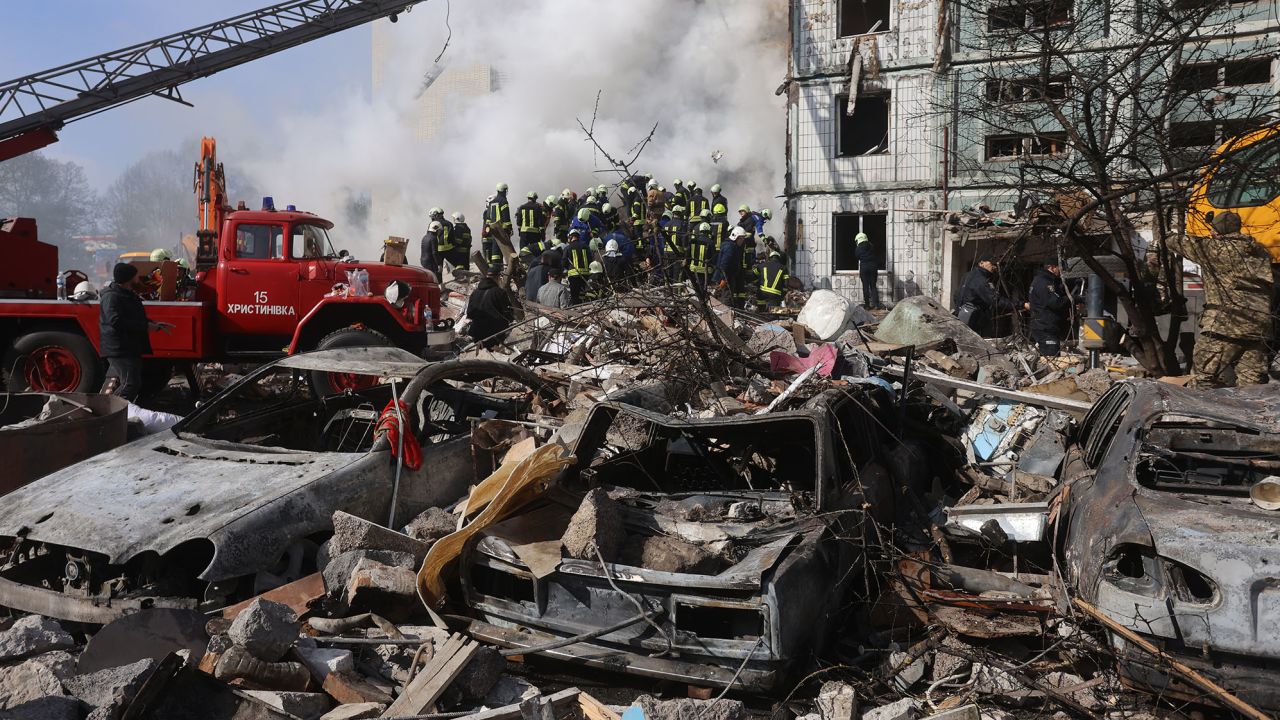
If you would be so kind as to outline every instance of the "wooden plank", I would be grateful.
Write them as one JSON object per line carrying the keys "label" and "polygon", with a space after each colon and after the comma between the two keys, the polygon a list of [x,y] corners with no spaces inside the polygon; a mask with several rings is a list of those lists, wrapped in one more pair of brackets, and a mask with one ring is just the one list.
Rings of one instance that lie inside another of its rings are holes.
{"label": "wooden plank", "polygon": [[598,701],[598,700],[584,691],[578,695],[578,700],[584,716],[585,720],[621,720],[620,716]]}
{"label": "wooden plank", "polygon": [[[401,694],[387,709],[381,717],[387,718],[416,715],[428,712],[440,696],[458,676],[479,650],[478,644],[454,634],[446,644],[442,652],[418,673]],[[453,642],[458,638],[461,642]],[[449,645],[453,645],[452,652]]]}

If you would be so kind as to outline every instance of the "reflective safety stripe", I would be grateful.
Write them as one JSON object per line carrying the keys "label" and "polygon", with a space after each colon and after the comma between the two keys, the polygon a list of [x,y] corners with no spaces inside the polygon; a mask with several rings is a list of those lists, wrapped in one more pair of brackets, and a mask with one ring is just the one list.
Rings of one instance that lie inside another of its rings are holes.
{"label": "reflective safety stripe", "polygon": [[437,251],[442,253],[452,251],[455,247],[451,240],[448,226],[441,225],[441,230],[438,236],[436,245]]}
{"label": "reflective safety stripe", "polygon": [[767,266],[761,269],[761,281],[759,287],[760,292],[781,297],[783,293],[780,287],[785,273],[785,269],[779,268],[772,279],[769,278],[769,269]]}
{"label": "reflective safety stripe", "polygon": [[536,211],[530,209],[520,210],[520,228],[521,232],[537,232],[540,228],[536,218]]}
{"label": "reflective safety stripe", "polygon": [[705,273],[710,270],[710,266],[707,261],[707,251],[709,247],[709,242],[705,241],[694,241],[690,247],[690,259],[689,268],[692,273]]}
{"label": "reflective safety stripe", "polygon": [[569,276],[574,276],[585,275],[589,273],[589,255],[587,249],[571,249],[570,256],[571,268],[568,273]]}

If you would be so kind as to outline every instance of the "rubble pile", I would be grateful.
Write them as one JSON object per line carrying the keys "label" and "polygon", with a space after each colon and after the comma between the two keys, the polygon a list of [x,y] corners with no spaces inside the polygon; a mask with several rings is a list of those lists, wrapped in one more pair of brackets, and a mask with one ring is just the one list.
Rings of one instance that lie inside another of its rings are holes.
{"label": "rubble pile", "polygon": [[[38,502],[56,493],[40,481],[22,491],[24,534],[0,512],[0,604],[28,603],[0,634],[0,718],[551,718],[683,720],[785,713],[808,720],[1070,717],[1134,718],[1220,707],[1248,715],[1278,706],[1275,690],[1213,667],[1217,639],[1159,613],[1198,613],[1210,627],[1236,585],[1263,582],[1241,568],[1221,576],[1167,536],[1169,523],[1197,521],[1179,502],[1221,503],[1261,528],[1270,496],[1251,499],[1280,461],[1272,400],[1230,390],[1213,399],[1166,383],[1128,381],[1114,357],[1093,371],[1081,357],[1044,358],[1014,343],[980,338],[929,298],[910,298],[881,318],[819,290],[795,312],[762,316],[729,308],[683,285],[633,291],[561,311],[521,302],[522,316],[493,347],[465,347],[449,362],[427,362],[391,349],[346,348],[280,361],[277,376],[255,374],[193,415],[181,435],[161,432],[140,442],[173,467],[216,461],[271,491],[266,502],[239,483],[234,495],[165,497],[159,525],[174,528],[145,564],[126,554],[151,542],[138,536],[77,548],[58,518],[80,512],[72,502],[45,512]],[[1274,647],[1262,628],[1221,641],[1247,678]],[[352,372],[381,379],[328,398],[308,394],[305,372]],[[1236,568],[1265,567],[1277,550],[1229,547]],[[240,562],[223,580],[217,563]],[[1231,417],[1264,418],[1237,427]]]}

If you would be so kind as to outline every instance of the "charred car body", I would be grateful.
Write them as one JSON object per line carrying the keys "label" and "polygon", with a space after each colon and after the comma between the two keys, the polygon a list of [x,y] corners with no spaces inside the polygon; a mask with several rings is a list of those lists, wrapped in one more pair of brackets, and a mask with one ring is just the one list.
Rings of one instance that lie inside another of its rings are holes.
{"label": "charred car body", "polygon": [[[1078,444],[1069,451],[1064,476],[1069,484],[1062,549],[1068,582],[1103,612],[1259,707],[1280,709],[1280,515],[1251,503],[1250,489],[1280,472],[1280,395],[1270,385],[1231,390],[1191,391],[1157,381],[1119,383],[1098,401],[1082,423]],[[1167,694],[1199,694],[1175,683],[1165,670],[1149,667],[1130,652],[1121,666],[1128,678]]]}
{"label": "charred car body", "polygon": [[[450,378],[508,376],[513,380],[540,383],[529,371],[502,363],[474,361],[430,364],[397,348],[342,348],[292,356],[255,370],[173,427],[48,476],[7,496],[0,510],[0,605],[77,622],[104,623],[141,608],[166,606],[214,608],[312,572],[318,546],[332,531],[331,517],[337,509],[379,523],[386,522],[395,495],[395,516],[401,523],[426,508],[455,501],[475,479],[469,448],[470,416],[514,417],[527,411],[537,390],[498,396],[453,383]],[[402,467],[393,456],[390,438],[377,427],[394,394],[405,404],[403,421],[424,448],[421,468]],[[335,372],[362,379],[363,389],[318,396],[308,376],[314,372]]]}
{"label": "charred car body", "polygon": [[[822,650],[846,606],[846,591],[860,574],[866,546],[864,504],[891,515],[892,498],[882,458],[893,443],[876,416],[896,417],[880,408],[892,398],[883,388],[869,385],[822,393],[797,411],[704,420],[671,418],[626,405],[602,403],[594,407],[574,446],[576,461],[542,502],[476,536],[462,554],[461,582],[474,636],[516,649],[578,638],[546,651],[549,656],[595,667],[702,685],[735,687],[760,692],[776,688]],[[615,556],[572,557],[561,539],[585,496],[606,492],[623,528]]]}

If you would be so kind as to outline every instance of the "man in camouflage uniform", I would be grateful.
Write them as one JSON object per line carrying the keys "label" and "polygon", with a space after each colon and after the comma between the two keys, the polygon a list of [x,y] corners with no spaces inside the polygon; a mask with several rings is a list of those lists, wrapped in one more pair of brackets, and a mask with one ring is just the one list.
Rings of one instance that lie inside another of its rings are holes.
{"label": "man in camouflage uniform", "polygon": [[1270,360],[1268,345],[1272,329],[1271,305],[1274,288],[1270,253],[1250,236],[1241,233],[1241,220],[1235,212],[1218,213],[1212,220],[1213,238],[1172,237],[1166,243],[1169,249],[1197,263],[1204,281],[1205,307],[1200,319],[1200,334],[1193,353],[1193,384],[1198,387],[1221,387],[1226,385],[1225,375],[1228,369],[1234,368],[1237,386],[1266,383]]}

